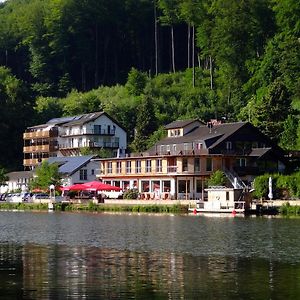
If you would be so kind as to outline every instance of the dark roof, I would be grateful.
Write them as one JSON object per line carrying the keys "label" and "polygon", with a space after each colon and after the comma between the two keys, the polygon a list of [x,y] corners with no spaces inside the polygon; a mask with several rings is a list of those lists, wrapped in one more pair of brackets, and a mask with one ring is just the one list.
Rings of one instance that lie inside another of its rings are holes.
{"label": "dark roof", "polygon": [[64,126],[66,126],[81,125],[95,120],[99,117],[105,113],[103,112],[94,112],[92,113],[91,113],[80,115],[73,117],[73,119],[65,123]]}
{"label": "dark roof", "polygon": [[235,123],[227,123],[216,125],[211,128],[207,126],[202,125],[197,128],[189,133],[183,136],[177,137],[167,137],[158,142],[157,145],[172,144],[186,143],[196,141],[207,141],[211,140],[215,141],[208,147],[212,148],[222,141],[231,135],[247,123],[245,122],[237,122]]}
{"label": "dark roof", "polygon": [[165,126],[165,129],[172,129],[179,128],[183,128],[188,125],[192,123],[197,121],[203,124],[204,123],[197,119],[190,119],[188,120],[180,120],[174,121],[170,123]]}
{"label": "dark roof", "polygon": [[55,157],[51,157],[47,160],[49,164],[57,163],[59,167],[59,173],[63,174],[67,174],[71,175],[83,166],[88,163],[91,159],[95,157],[94,155],[88,155],[86,156],[71,156]]}
{"label": "dark roof", "polygon": [[22,178],[28,178],[28,179],[33,177],[33,173],[35,172],[31,171],[13,171],[15,172],[11,172],[6,174],[9,178],[10,181],[16,180]]}

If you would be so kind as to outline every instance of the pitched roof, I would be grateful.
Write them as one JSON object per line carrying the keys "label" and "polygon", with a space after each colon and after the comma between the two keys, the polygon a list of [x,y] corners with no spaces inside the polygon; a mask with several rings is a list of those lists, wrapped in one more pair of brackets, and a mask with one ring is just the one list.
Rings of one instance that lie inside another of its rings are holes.
{"label": "pitched roof", "polygon": [[95,157],[94,155],[88,155],[86,156],[73,156],[55,157],[51,157],[47,160],[49,164],[57,163],[59,167],[59,173],[63,174],[67,174],[71,175],[83,166],[87,164],[91,159]]}
{"label": "pitched roof", "polygon": [[25,178],[29,179],[33,177],[33,173],[35,172],[31,171],[13,171],[15,172],[11,172],[6,174],[9,178],[10,181],[15,181],[21,178]]}
{"label": "pitched roof", "polygon": [[74,116],[73,119],[65,123],[64,126],[82,125],[83,124],[93,121],[99,117],[104,114],[103,110],[102,112],[96,112]]}
{"label": "pitched roof", "polygon": [[201,123],[204,123],[197,119],[190,119],[188,120],[177,120],[170,123],[165,126],[165,129],[169,129],[182,128],[192,123],[197,121]]}
{"label": "pitched roof", "polygon": [[228,123],[220,124],[216,125],[211,128],[207,126],[202,125],[197,128],[189,133],[183,136],[177,137],[167,137],[158,142],[157,145],[185,143],[196,141],[200,140],[205,142],[209,148],[212,148],[225,139],[231,135],[246,124],[248,122],[238,122],[234,123]]}

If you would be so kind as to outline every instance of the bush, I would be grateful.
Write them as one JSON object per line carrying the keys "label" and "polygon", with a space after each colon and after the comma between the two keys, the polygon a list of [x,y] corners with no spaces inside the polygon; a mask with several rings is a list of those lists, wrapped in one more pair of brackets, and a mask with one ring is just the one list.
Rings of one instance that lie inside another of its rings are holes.
{"label": "bush", "polygon": [[139,193],[137,189],[130,189],[126,191],[125,191],[123,195],[123,198],[126,199],[137,199],[139,194]]}

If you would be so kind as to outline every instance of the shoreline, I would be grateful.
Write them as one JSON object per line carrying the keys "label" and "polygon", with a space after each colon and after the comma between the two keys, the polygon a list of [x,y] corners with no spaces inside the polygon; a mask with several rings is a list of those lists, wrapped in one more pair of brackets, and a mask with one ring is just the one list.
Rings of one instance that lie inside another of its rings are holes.
{"label": "shoreline", "polygon": [[[49,201],[37,203],[32,202],[28,203],[24,202],[19,203],[5,202],[0,202],[0,211],[50,211],[52,210],[57,211],[66,211],[73,212],[71,211],[102,212],[119,212],[142,213],[160,213],[183,214],[188,214],[190,207],[196,204],[196,200],[176,200],[168,201],[156,200],[152,201],[128,200],[110,199],[105,201],[105,203],[95,203],[92,201],[85,201],[82,203],[58,202],[53,204],[53,209],[49,209]],[[272,215],[300,216],[300,200],[274,200],[270,207],[270,202],[264,203],[262,201],[262,209],[259,211],[252,211],[250,214],[259,215],[269,214],[267,210],[272,211]],[[249,215],[249,213],[244,214]]]}

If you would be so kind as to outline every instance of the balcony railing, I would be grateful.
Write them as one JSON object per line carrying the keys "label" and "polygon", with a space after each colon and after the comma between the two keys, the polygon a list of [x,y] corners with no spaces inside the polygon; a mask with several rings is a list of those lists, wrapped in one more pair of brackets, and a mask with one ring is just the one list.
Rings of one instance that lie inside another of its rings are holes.
{"label": "balcony railing", "polygon": [[74,144],[68,143],[60,144],[59,147],[61,149],[66,149],[83,148],[87,147],[90,148],[119,148],[119,142],[88,142],[90,143]]}
{"label": "balcony railing", "polygon": [[177,173],[177,171],[178,167],[176,166],[168,166],[167,168],[167,172],[170,173]]}
{"label": "balcony railing", "polygon": [[36,131],[30,131],[23,133],[23,139],[33,139],[44,138],[57,137],[58,135],[58,130],[56,129],[50,129],[52,130]]}
{"label": "balcony railing", "polygon": [[48,158],[37,159],[39,158],[36,158],[32,159],[24,159],[23,161],[23,165],[26,166],[35,166],[39,165],[42,161],[46,160]]}
{"label": "balcony railing", "polygon": [[62,137],[84,135],[98,135],[111,136],[115,135],[116,130],[115,129],[105,130],[104,129],[100,130],[92,130],[94,129],[88,130],[84,129],[80,130],[78,129],[79,130],[66,131],[60,134]]}
{"label": "balcony railing", "polygon": [[52,145],[35,145],[31,146],[24,146],[23,148],[23,152],[26,153],[43,152],[54,152],[58,150],[58,146]]}

